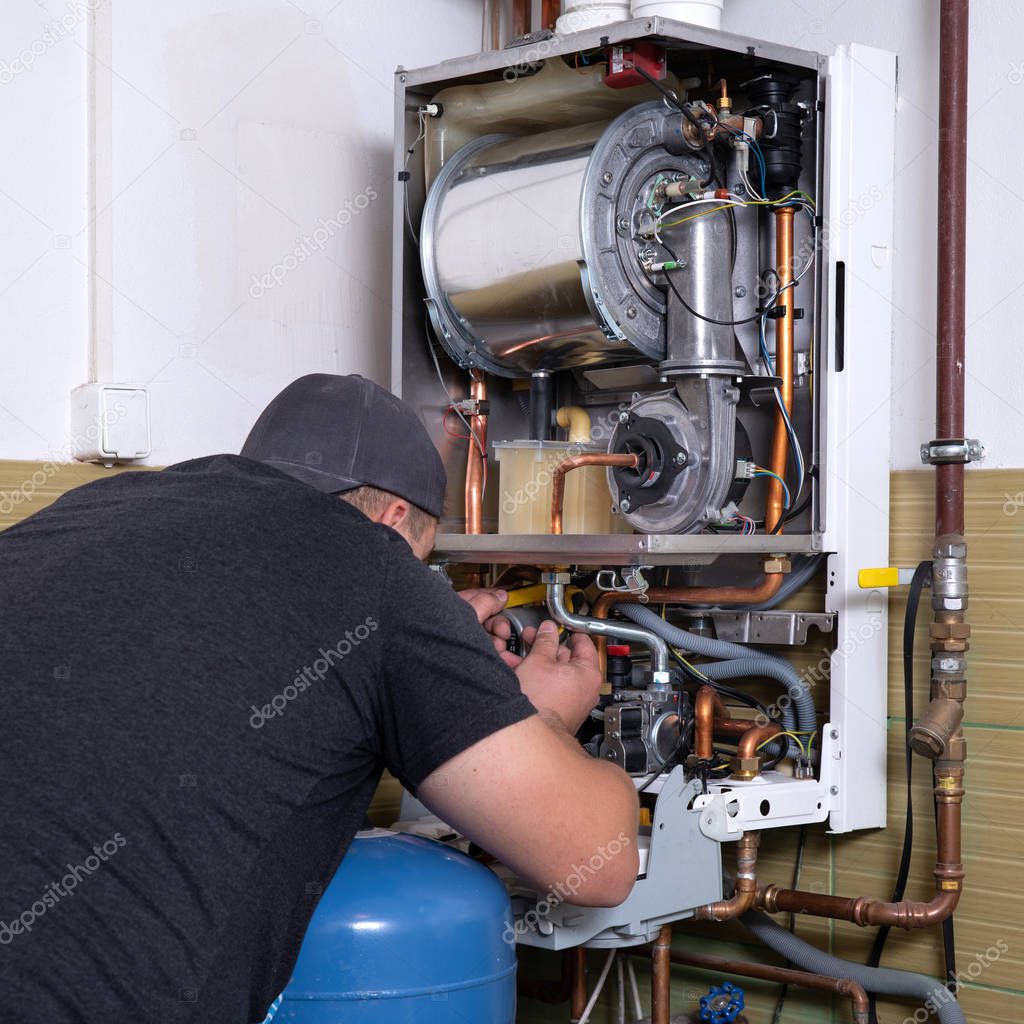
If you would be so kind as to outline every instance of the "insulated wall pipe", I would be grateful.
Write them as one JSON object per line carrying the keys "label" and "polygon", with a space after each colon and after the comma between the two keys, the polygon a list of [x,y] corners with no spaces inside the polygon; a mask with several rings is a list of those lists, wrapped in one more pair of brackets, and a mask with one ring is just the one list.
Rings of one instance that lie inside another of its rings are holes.
{"label": "insulated wall pipe", "polygon": [[[969,0],[941,0],[940,36],[938,168],[939,175],[936,386],[937,390],[936,425],[938,439],[965,438],[965,290],[966,268],[968,43]],[[964,535],[964,464],[949,464],[936,466],[936,536]]]}

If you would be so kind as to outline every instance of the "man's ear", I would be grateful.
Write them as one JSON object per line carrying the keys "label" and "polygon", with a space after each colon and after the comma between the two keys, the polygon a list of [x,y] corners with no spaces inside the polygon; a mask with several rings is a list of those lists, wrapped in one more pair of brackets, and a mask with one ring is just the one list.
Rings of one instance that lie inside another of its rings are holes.
{"label": "man's ear", "polygon": [[398,531],[407,520],[411,511],[409,503],[405,499],[397,498],[387,504],[375,521]]}

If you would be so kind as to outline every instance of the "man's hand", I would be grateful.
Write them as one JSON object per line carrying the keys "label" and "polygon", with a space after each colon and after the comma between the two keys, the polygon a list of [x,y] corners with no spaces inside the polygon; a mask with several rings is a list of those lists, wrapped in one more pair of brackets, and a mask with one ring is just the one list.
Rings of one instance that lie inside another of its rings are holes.
{"label": "man's hand", "polygon": [[496,652],[509,667],[515,669],[522,660],[508,651],[507,644],[512,634],[511,626],[507,619],[499,614],[504,608],[508,599],[508,594],[504,590],[476,588],[459,592],[459,596],[472,607],[480,624],[491,636]]}
{"label": "man's hand", "polygon": [[529,654],[515,668],[522,690],[540,712],[551,712],[557,715],[570,733],[575,733],[598,702],[602,683],[596,647],[586,634],[573,634],[568,647],[560,645],[556,623],[549,620],[542,623],[537,631]]}
{"label": "man's hand", "polygon": [[507,643],[511,635],[511,624],[499,614],[504,609],[508,596],[504,590],[472,589],[460,592],[460,596],[473,608],[479,622],[491,636],[497,653],[508,666],[516,671],[522,690],[540,712],[551,712],[560,719],[570,733],[575,733],[598,701],[602,683],[596,649],[590,638],[584,634],[574,634],[568,646],[560,645],[557,625],[546,620],[538,630],[526,629],[523,639],[531,650],[527,657],[521,659],[507,650]]}

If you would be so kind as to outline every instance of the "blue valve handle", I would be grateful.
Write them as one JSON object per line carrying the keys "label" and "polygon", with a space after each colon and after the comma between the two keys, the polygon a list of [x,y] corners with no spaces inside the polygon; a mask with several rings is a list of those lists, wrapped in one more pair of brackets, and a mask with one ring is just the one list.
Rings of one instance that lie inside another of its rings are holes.
{"label": "blue valve handle", "polygon": [[711,988],[709,994],[700,998],[700,1019],[711,1024],[733,1024],[737,1019],[744,1008],[744,991],[730,982]]}

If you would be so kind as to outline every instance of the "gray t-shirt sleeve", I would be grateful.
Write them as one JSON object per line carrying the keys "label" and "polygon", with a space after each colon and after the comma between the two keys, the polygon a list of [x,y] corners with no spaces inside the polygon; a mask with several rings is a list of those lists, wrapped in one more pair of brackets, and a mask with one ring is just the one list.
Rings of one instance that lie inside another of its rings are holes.
{"label": "gray t-shirt sleeve", "polygon": [[440,766],[485,737],[536,714],[534,706],[521,691],[516,674],[501,661],[471,608],[443,579],[417,560],[403,543],[394,545],[388,564],[380,610],[379,636],[382,650],[377,712],[380,747],[386,767],[412,792]]}

